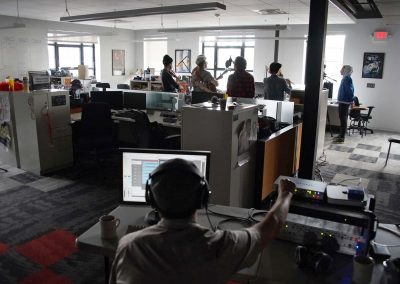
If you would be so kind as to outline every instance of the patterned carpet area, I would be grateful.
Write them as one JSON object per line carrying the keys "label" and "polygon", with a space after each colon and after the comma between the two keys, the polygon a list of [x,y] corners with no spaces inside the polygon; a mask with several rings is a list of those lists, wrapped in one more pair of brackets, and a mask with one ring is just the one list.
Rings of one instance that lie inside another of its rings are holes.
{"label": "patterned carpet area", "polygon": [[356,185],[361,183],[369,194],[375,195],[376,201],[376,208],[375,212],[380,222],[385,223],[400,223],[400,216],[399,212],[400,204],[400,144],[392,144],[388,163],[385,167],[385,162],[389,145],[388,140],[389,137],[400,139],[400,134],[379,131],[375,131],[374,134],[369,134],[363,137],[357,134],[347,135],[343,144],[332,144],[333,140],[328,133],[325,138],[325,144],[324,151],[326,155],[326,162],[320,166],[321,175],[326,182],[337,183],[348,185]]}
{"label": "patterned carpet area", "polygon": [[104,283],[104,270],[103,258],[96,255],[80,252],[75,247],[75,238],[96,222],[100,216],[110,211],[118,205],[119,201],[118,191],[120,176],[120,169],[116,161],[108,161],[105,166],[90,165],[64,171],[45,177],[40,176],[4,165],[0,166],[7,169],[8,173],[0,173],[0,283],[4,284],[13,283]]}

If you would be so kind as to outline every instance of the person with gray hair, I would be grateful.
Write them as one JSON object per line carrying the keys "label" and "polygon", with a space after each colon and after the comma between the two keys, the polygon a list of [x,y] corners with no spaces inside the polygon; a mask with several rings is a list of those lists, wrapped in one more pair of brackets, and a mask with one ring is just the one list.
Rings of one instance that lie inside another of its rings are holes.
{"label": "person with gray hair", "polygon": [[354,99],[354,87],[351,76],[353,70],[352,66],[348,65],[344,65],[340,71],[342,78],[339,88],[338,95],[338,104],[340,124],[340,133],[338,137],[334,141],[334,143],[344,143],[347,126],[347,121],[349,113],[349,105],[353,105]]}
{"label": "person with gray hair", "polygon": [[207,68],[207,64],[206,57],[203,55],[199,55],[196,60],[196,65],[197,65],[192,71],[192,76],[193,90],[197,92],[216,92],[216,87],[218,86],[218,82],[211,74],[211,73],[206,70]]}

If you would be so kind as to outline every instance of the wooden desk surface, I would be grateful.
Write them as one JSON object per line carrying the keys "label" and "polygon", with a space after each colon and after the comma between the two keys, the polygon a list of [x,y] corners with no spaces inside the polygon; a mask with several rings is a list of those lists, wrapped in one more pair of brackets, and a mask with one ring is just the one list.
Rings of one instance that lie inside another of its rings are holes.
{"label": "wooden desk surface", "polygon": [[[279,240],[274,240],[271,244],[264,249],[260,256],[259,260],[250,268],[238,272],[237,278],[245,277],[247,279],[256,279],[254,283],[328,283],[332,284],[343,283],[351,283],[352,265],[352,257],[339,254],[334,255],[334,270],[323,275],[318,275],[298,269],[295,263],[294,254],[296,244]],[[118,238],[114,240],[104,240],[100,238],[100,225],[97,223],[76,239],[76,246],[83,251],[89,252],[108,257],[113,257],[118,244],[118,240],[125,234],[129,225],[137,225],[144,224],[143,216],[151,209],[145,205],[138,205],[134,206],[126,205],[121,205],[110,213],[120,219],[120,224],[117,230]],[[249,209],[231,207],[215,205],[210,207],[211,210],[220,213],[227,214],[234,216],[247,218]],[[375,241],[386,244],[399,244],[400,238],[389,232],[379,228]],[[383,268],[382,264],[377,263],[374,268],[374,272],[371,284],[378,284],[383,272]],[[210,227],[204,210],[198,210],[198,221],[202,226]],[[214,225],[227,217],[210,214],[211,221]],[[400,257],[400,247],[389,248],[393,257]],[[235,223],[231,223],[225,225],[234,229],[240,229],[242,225]],[[400,229],[393,225],[381,224],[396,231],[400,234]]]}

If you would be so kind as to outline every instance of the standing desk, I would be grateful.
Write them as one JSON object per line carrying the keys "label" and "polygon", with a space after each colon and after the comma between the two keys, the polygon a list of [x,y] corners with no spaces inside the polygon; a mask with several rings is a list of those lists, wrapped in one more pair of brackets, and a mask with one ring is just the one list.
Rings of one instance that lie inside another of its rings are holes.
{"label": "standing desk", "polygon": [[[264,249],[260,255],[259,259],[250,267],[240,271],[231,279],[240,280],[245,280],[249,283],[327,283],[331,284],[344,283],[351,284],[352,266],[352,257],[339,254],[334,255],[334,269],[330,272],[323,275],[314,275],[309,272],[298,269],[295,263],[294,254],[296,244],[279,240],[274,240],[271,244]],[[76,245],[80,250],[104,256],[105,262],[106,282],[108,281],[109,265],[109,259],[113,257],[118,244],[118,240],[125,234],[129,225],[144,225],[143,216],[151,209],[145,205],[129,206],[131,205],[122,205],[114,209],[110,214],[120,219],[120,224],[117,230],[118,239],[110,240],[101,239],[100,234],[100,226],[98,222],[81,235],[76,240]],[[249,213],[249,209],[214,205],[210,205],[209,209],[215,212],[243,218],[247,218]],[[400,244],[400,237],[379,228],[375,240],[380,243],[391,244]],[[383,268],[382,264],[377,263],[374,268],[373,277],[371,283],[378,284],[383,272]],[[198,210],[198,221],[202,226],[210,227],[206,217],[205,210]],[[223,229],[239,229],[243,228],[243,223],[232,222],[224,223]],[[226,217],[210,213],[210,218],[213,225],[222,220],[227,219]],[[400,257],[400,247],[391,247],[392,257]],[[400,229],[393,225],[382,224],[392,229],[400,233]]]}

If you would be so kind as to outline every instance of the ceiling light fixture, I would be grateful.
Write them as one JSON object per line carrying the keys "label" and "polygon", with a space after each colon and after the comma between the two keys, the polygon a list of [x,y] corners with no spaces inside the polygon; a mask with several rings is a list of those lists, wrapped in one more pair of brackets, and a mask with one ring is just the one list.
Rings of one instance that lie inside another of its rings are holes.
{"label": "ceiling light fixture", "polygon": [[175,33],[182,32],[189,32],[208,31],[239,30],[287,30],[287,26],[285,25],[251,25],[247,26],[220,26],[198,27],[184,28],[176,29],[172,28],[168,29],[158,30],[158,32],[170,32],[172,33],[177,32]]}
{"label": "ceiling light fixture", "polygon": [[16,22],[15,22],[11,25],[10,26],[6,26],[0,27],[0,29],[8,29],[21,28],[25,28],[26,26],[25,24],[20,22],[19,7],[19,2],[20,1],[16,0],[17,6],[17,15]]}
{"label": "ceiling light fixture", "polygon": [[208,3],[190,4],[186,5],[164,6],[159,7],[119,11],[100,13],[80,15],[64,17],[61,17],[59,21],[76,22],[102,20],[116,19],[156,15],[169,14],[189,13],[198,12],[209,11],[221,9],[222,10],[226,10],[226,5],[216,2],[210,2]]}

